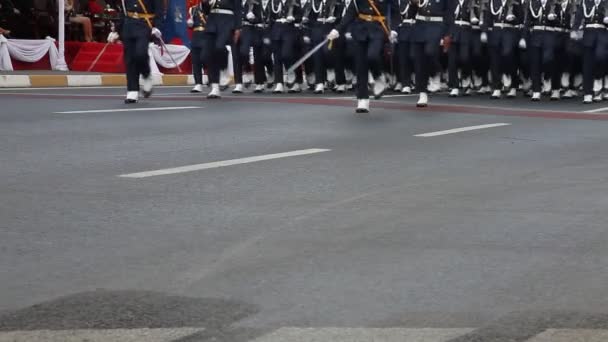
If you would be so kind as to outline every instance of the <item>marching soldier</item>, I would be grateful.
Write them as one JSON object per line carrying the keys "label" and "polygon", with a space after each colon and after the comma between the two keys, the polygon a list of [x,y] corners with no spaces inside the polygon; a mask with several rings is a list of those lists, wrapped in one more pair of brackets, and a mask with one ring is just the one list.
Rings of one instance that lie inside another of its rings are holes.
{"label": "marching soldier", "polygon": [[398,27],[398,42],[397,46],[398,66],[398,82],[402,84],[401,92],[405,94],[411,94],[412,77],[414,66],[414,61],[412,57],[412,43],[414,39],[413,30],[417,10],[417,6],[413,6],[410,0],[397,0],[401,20]]}
{"label": "marching soldier", "polygon": [[521,25],[523,22],[523,7],[519,0],[489,0],[488,6],[489,10],[487,23],[484,23],[484,27],[480,39],[488,43],[490,55],[490,62],[492,85],[493,90],[491,98],[496,99],[500,98],[503,84],[502,77],[504,74],[506,79],[504,86],[509,89],[507,97],[515,97],[518,81],[516,57],[516,47],[525,48],[526,42],[521,36]]}
{"label": "marching soldier", "polygon": [[[270,14],[269,0],[246,0],[244,4],[242,28],[239,42],[238,43],[238,51],[234,52],[238,54],[238,64],[235,64],[235,79],[242,78],[242,65],[249,65],[250,57],[250,51],[253,50],[254,63],[253,68],[255,88],[253,92],[259,93],[264,91],[266,78],[265,69],[267,54],[264,53],[264,46],[263,42],[265,31],[268,27],[268,22]],[[233,92],[242,92],[242,86],[237,80],[237,84]]]}
{"label": "marching soldier", "polygon": [[[242,8],[242,4],[241,0],[202,0],[208,2],[210,8],[206,26],[204,32],[204,38],[203,61],[208,67],[208,74],[211,90],[207,97],[211,99],[216,99],[221,97],[220,86],[220,75],[221,69],[226,60],[226,45],[232,45],[239,40],[241,26]],[[233,54],[236,53],[233,48]]]}
{"label": "marching soldier", "polygon": [[192,28],[193,32],[191,43],[192,48],[191,53],[193,72],[195,84],[194,88],[190,91],[193,93],[201,93],[203,89],[203,54],[205,38],[204,30],[205,31],[206,18],[210,10],[208,2],[200,2],[196,5],[191,7],[188,12],[189,13],[189,17],[187,21],[188,26]]}
{"label": "marching soldier", "polygon": [[161,39],[161,34],[159,27],[161,28],[163,12],[162,0],[122,0],[123,10],[124,15],[121,21],[122,31],[120,35],[116,32],[111,32],[108,37],[107,41],[114,44],[121,36],[124,48],[124,60],[126,68],[127,86],[127,95],[124,103],[129,104],[138,102],[140,86],[139,81],[141,75],[143,80],[142,87],[144,97],[147,98],[151,95],[153,84],[149,61],[148,46],[151,38],[157,39]]}
{"label": "marching soldier", "polygon": [[471,13],[471,51],[472,73],[472,87],[478,87],[477,94],[486,94],[490,92],[488,73],[489,73],[489,66],[487,42],[482,42],[481,37],[482,27],[486,18],[487,8],[487,0],[472,0]]}
{"label": "marching soldier", "polygon": [[551,98],[557,100],[560,96],[559,90],[561,78],[556,63],[556,54],[562,46],[564,28],[561,24],[565,14],[565,10],[559,2],[554,0],[528,0],[528,5],[525,26],[529,32],[529,44],[530,74],[532,81],[532,101],[540,101],[541,97],[542,83],[543,77],[551,81],[553,92]]}
{"label": "marching soldier", "polygon": [[414,29],[414,41],[413,48],[415,63],[416,88],[420,95],[417,104],[418,107],[426,107],[428,104],[428,86],[430,77],[435,74],[441,71],[438,69],[441,43],[443,44],[444,50],[448,50],[451,42],[451,38],[448,34],[448,28],[452,23],[453,16],[449,12],[449,5],[448,0],[411,0],[413,5],[418,7]]}
{"label": "marching soldier", "polygon": [[583,91],[584,95],[583,102],[586,104],[602,100],[601,92],[602,84],[601,78],[604,76],[608,45],[608,33],[606,29],[608,22],[607,0],[582,0],[577,12],[574,27],[571,33],[571,38],[577,40],[582,39],[583,51]]}
{"label": "marching soldier", "polygon": [[[342,21],[326,37],[331,40],[338,39],[349,27],[355,49],[355,57],[357,80],[357,88],[356,92],[357,102],[356,113],[369,113],[369,95],[368,84],[370,71],[375,80],[373,90],[374,98],[380,98],[387,87],[386,81],[382,75],[383,49],[386,38],[392,43],[397,43],[398,33],[396,32],[399,22],[399,10],[395,1],[377,0],[352,0]],[[391,14],[391,18],[387,18],[387,14]]]}
{"label": "marching soldier", "polygon": [[[473,6],[473,0],[457,0],[455,5],[454,14],[454,20],[449,29],[449,35],[451,38],[451,44],[448,50],[448,85],[451,90],[450,97],[456,97],[460,95],[460,87],[469,88],[465,85],[470,85],[471,69],[470,57],[471,53],[471,43],[473,35],[471,26],[476,18],[472,15],[471,11]],[[461,73],[459,78],[458,69],[460,69]],[[465,84],[465,80],[469,83]]]}
{"label": "marching soldier", "polygon": [[[315,75],[315,84],[314,94],[320,94],[324,93],[327,80],[327,74],[329,67],[334,69],[338,90],[342,92],[345,90],[345,79],[343,59],[337,54],[344,51],[344,40],[339,38],[317,51],[313,56],[313,64]],[[322,42],[340,19],[340,14],[342,11],[342,4],[337,0],[310,0],[307,9],[309,9],[307,20],[311,26],[312,45],[315,46]]]}
{"label": "marching soldier", "polygon": [[[295,61],[296,51],[299,41],[299,31],[302,13],[302,9],[299,0],[269,0],[271,9],[271,27],[270,38],[272,42],[272,48],[274,60],[274,75],[275,87],[272,93],[285,93],[283,68],[289,68]],[[288,75],[289,78],[295,78],[294,75]],[[299,89],[289,89],[293,91]]]}

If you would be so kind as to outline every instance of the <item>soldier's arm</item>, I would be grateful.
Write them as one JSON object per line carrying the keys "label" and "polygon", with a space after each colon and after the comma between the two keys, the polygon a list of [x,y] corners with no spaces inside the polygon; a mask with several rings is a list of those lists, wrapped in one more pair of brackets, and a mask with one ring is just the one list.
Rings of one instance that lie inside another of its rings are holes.
{"label": "soldier's arm", "polygon": [[162,27],[163,22],[163,18],[165,14],[164,8],[164,4],[163,0],[152,0],[153,8],[153,13],[155,16],[153,22],[154,27],[161,29]]}
{"label": "soldier's arm", "polygon": [[393,31],[397,31],[401,20],[400,15],[400,11],[399,7],[398,2],[397,0],[391,0],[389,4],[391,12],[391,19],[390,17],[391,23],[391,30]]}
{"label": "soldier's arm", "polygon": [[235,23],[235,29],[240,29],[242,25],[243,10],[242,1],[240,0],[233,0],[234,2],[233,8]]}
{"label": "soldier's arm", "polygon": [[582,29],[583,21],[583,14],[582,1],[577,4],[577,8],[575,9],[575,13],[574,24],[572,28],[572,30],[580,30]]}
{"label": "soldier's arm", "polygon": [[[458,0],[443,0],[443,27],[442,36],[448,35],[453,24],[454,24],[455,18],[454,18],[456,7],[458,4]],[[465,11],[467,9],[460,9],[461,11]]]}
{"label": "soldier's arm", "polygon": [[336,26],[336,30],[338,30],[341,34],[345,33],[346,30],[355,19],[358,13],[355,3],[358,0],[352,0],[348,6],[347,10],[344,16],[340,21],[340,23]]}

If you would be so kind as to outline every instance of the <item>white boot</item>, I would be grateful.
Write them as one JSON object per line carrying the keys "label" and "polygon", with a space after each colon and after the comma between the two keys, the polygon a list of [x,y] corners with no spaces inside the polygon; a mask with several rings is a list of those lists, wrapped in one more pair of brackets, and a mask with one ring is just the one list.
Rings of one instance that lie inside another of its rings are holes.
{"label": "white boot", "polygon": [[603,97],[601,92],[597,92],[595,96],[593,97],[593,101],[595,102],[599,102],[603,101]]}
{"label": "white boot", "polygon": [[315,87],[314,94],[323,94],[325,89],[325,87],[323,83],[317,83]]}
{"label": "white boot", "polygon": [[428,96],[426,92],[421,92],[419,95],[419,99],[416,105],[418,107],[426,107],[428,104]]}
{"label": "white boot", "polygon": [[594,92],[598,92],[601,91],[603,86],[602,81],[601,79],[597,79],[595,80],[594,81],[593,90]]}
{"label": "white boot", "polygon": [[255,86],[254,93],[260,93],[264,92],[265,88],[265,85],[263,84],[258,84]]}
{"label": "white boot", "polygon": [[507,94],[507,97],[510,98],[515,98],[517,95],[517,90],[515,88],[511,88]]}
{"label": "white boot", "polygon": [[451,90],[449,94],[450,97],[458,97],[460,95],[459,90],[458,88],[455,88]]}
{"label": "white boot", "polygon": [[137,103],[138,102],[139,92],[137,91],[128,91],[127,94],[126,98],[124,102],[127,104]]}
{"label": "white boot", "polygon": [[373,90],[374,98],[376,99],[380,99],[384,93],[387,87],[386,80],[383,74],[376,79],[374,81]]}
{"label": "white boot", "polygon": [[584,95],[583,102],[585,104],[591,104],[593,101],[593,96],[591,95]]}
{"label": "white boot", "polygon": [[500,99],[501,97],[501,90],[499,90],[497,89],[492,92],[491,98],[494,99]]}
{"label": "white boot", "polygon": [[531,97],[532,101],[540,101],[541,99],[541,93],[539,92],[534,92]]}
{"label": "white boot", "polygon": [[358,99],[357,102],[356,113],[369,113],[369,99]]}
{"label": "white boot", "polygon": [[428,89],[431,93],[438,92],[441,88],[441,83],[439,74],[434,76],[430,77],[429,82]]}
{"label": "white boot", "polygon": [[512,84],[512,80],[511,76],[507,75],[503,75],[503,84],[505,88],[510,88]]}
{"label": "white boot", "polygon": [[551,96],[550,99],[554,101],[557,100],[559,100],[561,97],[560,90],[552,90]]}
{"label": "white boot", "polygon": [[339,85],[338,85],[335,90],[338,93],[345,93],[346,89],[345,85],[343,84]]}
{"label": "white boot", "polygon": [[232,93],[239,94],[243,93],[243,84],[236,84],[234,89],[233,89]]}
{"label": "white boot", "polygon": [[144,97],[144,98],[148,98],[151,96],[153,87],[153,80],[151,75],[150,75],[146,78],[142,78],[142,89]]}
{"label": "white boot", "polygon": [[566,90],[563,96],[563,98],[569,99],[574,97],[575,95],[574,91],[571,89],[567,89],[569,90]]}
{"label": "white boot", "polygon": [[299,83],[294,83],[292,87],[288,89],[288,93],[300,93],[302,91],[301,87]]}
{"label": "white boot", "polygon": [[397,82],[393,90],[396,92],[400,92],[403,88],[403,87],[402,83],[398,82],[398,84]]}
{"label": "white boot", "polygon": [[192,90],[189,92],[194,93],[201,93],[203,90],[203,85],[201,84],[196,84]]}
{"label": "white boot", "polygon": [[490,93],[491,89],[489,86],[484,86],[480,87],[477,93],[481,95],[484,95]]}
{"label": "white boot", "polygon": [[568,88],[570,85],[570,74],[566,72],[562,74],[561,79],[561,86],[564,88]]}
{"label": "white boot", "polygon": [[211,90],[207,96],[208,99],[217,99],[221,98],[221,95],[220,86],[218,83],[215,83],[211,84]]}
{"label": "white boot", "polygon": [[550,80],[543,80],[543,84],[542,91],[544,94],[550,93],[552,89],[552,85]]}
{"label": "white boot", "polygon": [[285,92],[283,83],[277,83],[274,89],[273,88],[273,93],[277,94],[281,94]]}
{"label": "white boot", "polygon": [[404,86],[401,91],[402,94],[411,94],[412,91],[410,86]]}

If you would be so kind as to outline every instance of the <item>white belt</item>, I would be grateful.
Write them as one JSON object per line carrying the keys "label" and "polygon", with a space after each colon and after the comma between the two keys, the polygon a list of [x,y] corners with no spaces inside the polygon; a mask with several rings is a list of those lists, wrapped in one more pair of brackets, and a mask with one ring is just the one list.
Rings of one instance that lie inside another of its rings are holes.
{"label": "white belt", "polygon": [[469,26],[471,25],[470,22],[465,21],[461,20],[455,20],[454,23],[455,25],[462,26]]}
{"label": "white belt", "polygon": [[284,24],[289,22],[286,20],[288,19],[282,18],[278,19],[276,19],[275,22]]}
{"label": "white belt", "polygon": [[415,19],[418,20],[428,22],[443,22],[443,17],[433,16],[428,16],[416,15]]}
{"label": "white belt", "polygon": [[413,19],[403,19],[402,23],[405,24],[414,24],[415,22],[415,20]]}
{"label": "white belt", "polygon": [[566,29],[558,27],[544,26],[534,26],[533,25],[532,30],[538,31],[542,31],[559,32],[565,32],[566,30]]}
{"label": "white belt", "polygon": [[262,23],[255,24],[248,22],[244,21],[242,24],[245,26],[257,27],[258,28],[263,28],[267,27],[267,25]]}
{"label": "white belt", "polygon": [[223,14],[234,15],[234,12],[232,10],[222,9],[211,9],[210,13]]}
{"label": "white belt", "polygon": [[606,29],[606,26],[602,24],[587,24],[586,23],[585,28],[595,28]]}
{"label": "white belt", "polygon": [[522,27],[520,25],[516,25],[505,23],[496,23],[492,25],[497,28],[515,28],[517,29]]}
{"label": "white belt", "polygon": [[332,23],[327,20],[330,18],[317,18],[317,22],[325,24],[326,23]]}

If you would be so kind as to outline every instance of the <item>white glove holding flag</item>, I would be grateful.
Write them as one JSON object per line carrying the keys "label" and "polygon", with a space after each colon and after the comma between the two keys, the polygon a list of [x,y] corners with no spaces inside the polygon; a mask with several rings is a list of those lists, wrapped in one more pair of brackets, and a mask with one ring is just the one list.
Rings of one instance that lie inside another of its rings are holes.
{"label": "white glove holding flag", "polygon": [[157,28],[152,28],[151,35],[159,39],[162,38],[162,34],[160,30]]}
{"label": "white glove holding flag", "polygon": [[119,34],[116,32],[110,32],[110,33],[107,38],[107,42],[110,43],[114,43],[119,40]]}
{"label": "white glove holding flag", "polygon": [[255,20],[256,17],[255,17],[254,13],[250,12],[249,11],[246,15],[246,19],[249,21],[251,21]]}
{"label": "white glove holding flag", "polygon": [[521,38],[519,42],[519,48],[523,50],[525,50],[527,46],[526,41],[524,38]]}
{"label": "white glove holding flag", "polygon": [[480,41],[485,44],[486,42],[487,44],[488,38],[487,34],[486,32],[482,32],[480,36]]}
{"label": "white glove holding flag", "polygon": [[334,29],[332,29],[327,36],[328,39],[330,40],[334,40],[339,38],[340,36],[340,34],[338,30]]}
{"label": "white glove holding flag", "polygon": [[389,37],[389,39],[390,43],[394,44],[398,42],[398,33],[395,31],[391,31]]}

